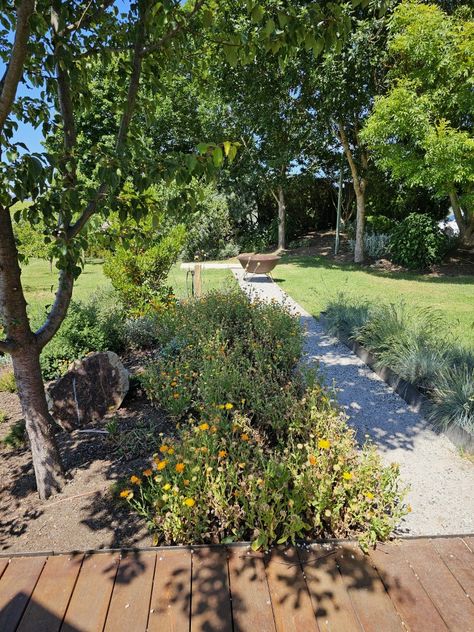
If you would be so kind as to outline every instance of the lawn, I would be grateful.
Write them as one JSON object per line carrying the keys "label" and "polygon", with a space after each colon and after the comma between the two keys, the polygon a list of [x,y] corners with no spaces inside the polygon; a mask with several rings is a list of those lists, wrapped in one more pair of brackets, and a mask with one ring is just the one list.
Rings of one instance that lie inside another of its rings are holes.
{"label": "lawn", "polygon": [[[51,304],[54,299],[54,295],[57,283],[57,272],[56,268],[51,269],[49,263],[43,259],[30,260],[28,265],[23,268],[22,275],[22,280],[27,301],[31,306]],[[73,297],[77,300],[85,300],[97,289],[111,287],[110,281],[104,274],[101,260],[87,262],[82,273],[75,283]],[[178,298],[183,298],[191,294],[191,276],[187,276],[186,271],[180,269],[180,264],[176,264],[171,269],[168,280]],[[231,280],[231,274],[229,270],[212,269],[202,271],[202,282],[203,292],[227,286]]]}
{"label": "lawn", "polygon": [[318,316],[325,308],[329,300],[341,292],[376,302],[396,302],[402,300],[414,305],[431,306],[441,311],[445,316],[446,328],[450,330],[458,341],[474,348],[474,276],[435,277],[412,273],[388,273],[335,262],[317,256],[289,256],[277,267],[274,277],[284,290],[314,316]]}

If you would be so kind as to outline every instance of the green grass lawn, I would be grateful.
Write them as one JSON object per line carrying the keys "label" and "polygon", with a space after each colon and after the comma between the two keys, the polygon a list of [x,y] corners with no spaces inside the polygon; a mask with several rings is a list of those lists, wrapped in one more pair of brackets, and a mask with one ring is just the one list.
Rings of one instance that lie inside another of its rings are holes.
{"label": "green grass lawn", "polygon": [[325,308],[329,300],[342,292],[377,303],[382,302],[397,302],[404,299],[408,304],[432,307],[441,311],[445,316],[447,330],[452,331],[456,340],[474,348],[474,276],[446,277],[433,277],[412,273],[387,273],[375,270],[365,269],[349,264],[341,264],[321,257],[309,256],[287,256],[275,271],[274,278],[286,292],[314,316],[318,316]]}
{"label": "green grass lawn", "polygon": [[[48,261],[37,259],[29,262],[22,270],[22,281],[25,292],[26,298],[31,307],[50,304],[52,303],[57,285],[58,272],[55,268],[51,270]],[[77,300],[85,300],[95,291],[102,288],[111,288],[110,280],[103,273],[102,261],[89,261],[75,284],[73,298]],[[202,284],[203,292],[228,286],[232,279],[230,271],[218,269],[214,270],[202,270]],[[178,298],[183,298],[191,294],[191,277],[186,278],[186,271],[180,269],[180,264],[176,264],[171,269],[168,280]]]}

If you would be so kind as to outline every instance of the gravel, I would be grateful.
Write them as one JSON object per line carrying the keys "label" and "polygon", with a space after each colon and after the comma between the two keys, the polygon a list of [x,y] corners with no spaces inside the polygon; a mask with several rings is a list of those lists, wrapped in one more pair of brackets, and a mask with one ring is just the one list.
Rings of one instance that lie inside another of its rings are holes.
{"label": "gravel", "polygon": [[234,274],[243,290],[249,295],[286,304],[299,316],[306,331],[305,348],[305,361],[311,364],[319,363],[320,372],[328,386],[334,386],[337,400],[348,416],[348,422],[356,429],[358,440],[362,442],[369,437],[376,444],[385,463],[397,462],[400,466],[402,480],[411,487],[406,500],[413,509],[398,527],[397,535],[421,536],[474,534],[474,464],[460,456],[456,448],[445,436],[436,434],[431,426],[350,350],[336,339],[326,333],[318,321],[296,303],[277,285],[259,274],[244,282],[242,270],[234,270]]}

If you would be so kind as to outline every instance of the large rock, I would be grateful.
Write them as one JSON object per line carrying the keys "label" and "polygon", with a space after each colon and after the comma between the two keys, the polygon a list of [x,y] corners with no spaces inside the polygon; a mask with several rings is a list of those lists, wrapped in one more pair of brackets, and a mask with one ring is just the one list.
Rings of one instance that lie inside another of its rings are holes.
{"label": "large rock", "polygon": [[90,354],[83,359],[73,362],[64,376],[48,386],[47,393],[49,408],[53,417],[60,426],[69,431],[79,428],[93,421],[97,421],[103,418],[107,413],[115,411],[121,404],[129,388],[129,375],[116,353],[110,352],[98,352]]}

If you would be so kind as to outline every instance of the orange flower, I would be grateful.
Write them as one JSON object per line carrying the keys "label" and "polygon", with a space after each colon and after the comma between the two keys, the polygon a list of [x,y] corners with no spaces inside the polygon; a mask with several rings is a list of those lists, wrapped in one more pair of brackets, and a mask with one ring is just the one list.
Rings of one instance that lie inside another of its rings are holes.
{"label": "orange flower", "polygon": [[312,466],[316,465],[317,461],[316,457],[312,454],[310,455],[309,456],[309,462]]}
{"label": "orange flower", "polygon": [[242,433],[240,437],[242,441],[249,441],[249,435],[246,433]]}
{"label": "orange flower", "polygon": [[152,470],[150,469],[146,469],[143,471],[143,475],[146,477],[150,477],[152,474]]}
{"label": "orange flower", "polygon": [[139,485],[141,483],[141,479],[135,475],[133,475],[130,477],[130,481],[132,484],[136,484]]}
{"label": "orange flower", "polygon": [[169,448],[165,443],[164,445],[163,445],[159,448],[160,452],[164,453],[168,452]]}
{"label": "orange flower", "polygon": [[185,464],[183,463],[177,463],[175,467],[176,472],[181,473],[183,472],[185,468]]}
{"label": "orange flower", "polygon": [[187,486],[188,486],[190,482],[189,479],[185,479],[183,482],[184,485]]}
{"label": "orange flower", "polygon": [[180,396],[179,393],[175,392],[174,394],[173,392],[173,398],[175,399],[179,399]]}
{"label": "orange flower", "polygon": [[168,462],[166,459],[161,461],[160,461],[156,463],[157,470],[163,470],[166,466]]}
{"label": "orange flower", "polygon": [[221,458],[225,458],[227,455],[227,451],[225,450],[220,450],[218,454],[218,457]]}
{"label": "orange flower", "polygon": [[133,497],[133,492],[130,490],[126,489],[120,492],[120,497],[129,499],[127,498]]}
{"label": "orange flower", "polygon": [[199,425],[199,429],[202,431],[205,431],[209,429],[209,424],[205,422]]}

